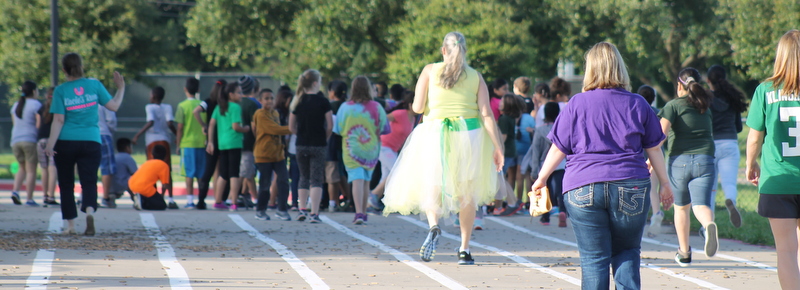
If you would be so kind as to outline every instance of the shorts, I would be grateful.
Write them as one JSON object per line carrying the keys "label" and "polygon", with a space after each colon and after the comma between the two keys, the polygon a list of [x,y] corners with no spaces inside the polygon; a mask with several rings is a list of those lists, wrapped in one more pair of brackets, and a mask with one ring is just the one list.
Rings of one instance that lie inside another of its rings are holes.
{"label": "shorts", "polygon": [[52,156],[47,156],[45,152],[48,140],[47,138],[43,138],[38,141],[37,151],[38,155],[38,161],[40,165],[40,167],[45,168],[49,167],[50,166],[55,166],[55,164],[54,160]]}
{"label": "shorts", "polygon": [[181,172],[184,177],[191,178],[201,178],[204,172],[206,155],[205,148],[182,148],[181,155]]}
{"label": "shorts", "polygon": [[239,177],[244,178],[255,178],[256,170],[253,151],[241,151],[241,159],[239,173]]}
{"label": "shorts", "polygon": [[337,161],[326,161],[325,170],[325,177],[326,183],[330,184],[340,182],[342,176],[339,169],[339,162]]}
{"label": "shorts", "polygon": [[518,165],[518,157],[505,157],[504,162],[503,171],[504,173],[507,172],[507,169]]}
{"label": "shorts", "polygon": [[375,170],[369,170],[369,171],[362,167],[360,167],[351,169],[350,168],[346,169],[348,177],[348,182],[352,182],[356,180],[362,180],[369,181],[372,179],[373,171]]}
{"label": "shorts", "polygon": [[671,156],[667,167],[668,171],[668,175],[673,192],[675,206],[682,206],[690,204],[694,206],[702,205],[711,206],[710,192],[714,187],[714,180],[715,170],[714,157],[709,155],[691,154],[684,154],[686,155]]}
{"label": "shorts", "polygon": [[156,145],[160,145],[165,147],[166,151],[166,160],[164,160],[168,165],[170,169],[170,173],[172,171],[171,160],[171,151],[169,142],[165,141],[154,141],[147,145],[146,149],[146,153],[147,157],[148,160],[153,159],[152,154],[152,150]]}
{"label": "shorts", "polygon": [[758,214],[766,218],[785,218],[796,219],[800,218],[800,194],[759,194],[759,199],[757,209]]}
{"label": "shorts", "polygon": [[116,170],[113,143],[112,137],[109,135],[100,135],[101,139],[101,161],[100,165],[101,175],[112,175],[116,173]]}
{"label": "shorts", "polygon": [[239,176],[240,162],[242,154],[242,150],[238,148],[236,149],[220,150],[220,154],[218,164],[218,174],[222,179],[227,181],[231,178],[238,178]]}
{"label": "shorts", "polygon": [[12,144],[12,150],[17,162],[22,166],[26,163],[38,163],[38,159],[37,144],[33,142],[27,142],[23,141]]}

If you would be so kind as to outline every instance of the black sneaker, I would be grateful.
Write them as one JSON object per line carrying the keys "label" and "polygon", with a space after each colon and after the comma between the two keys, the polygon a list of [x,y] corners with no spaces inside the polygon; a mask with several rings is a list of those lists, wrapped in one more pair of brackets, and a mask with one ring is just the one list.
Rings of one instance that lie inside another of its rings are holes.
{"label": "black sneaker", "polygon": [[729,215],[730,221],[735,228],[737,228],[741,227],[742,223],[741,215],[733,202],[730,198],[725,200],[725,205],[729,213]]}
{"label": "black sneaker", "polygon": [[170,201],[168,204],[168,209],[179,209],[179,206],[174,201]]}
{"label": "black sneaker", "polygon": [[249,194],[244,194],[240,197],[243,202],[244,207],[247,209],[255,208],[255,205],[252,200],[251,194],[247,193]]}
{"label": "black sneaker", "polygon": [[275,214],[275,216],[281,220],[286,221],[290,221],[291,219],[291,218],[290,214],[286,211],[277,211]]}
{"label": "black sneaker", "polygon": [[458,264],[461,265],[474,265],[474,260],[471,256],[471,254],[465,251],[460,251],[458,254]]}
{"label": "black sneaker", "polygon": [[322,222],[318,214],[311,214],[309,219],[310,219],[309,223],[320,223]]}
{"label": "black sneaker", "polygon": [[12,193],[11,197],[14,204],[17,205],[22,205],[22,203],[19,194],[16,192],[12,192]]}
{"label": "black sneaker", "polygon": [[420,257],[423,261],[427,262],[431,261],[435,254],[439,239],[441,235],[441,231],[438,225],[434,225],[436,226],[431,227],[427,236],[420,249]]}
{"label": "black sneaker", "polygon": [[675,256],[675,261],[682,267],[689,267],[692,261],[692,256],[691,247],[688,252],[682,252],[679,248]]}
{"label": "black sneaker", "polygon": [[117,207],[114,199],[108,198],[110,199],[102,199],[101,203],[101,207],[103,207],[113,209]]}
{"label": "black sneaker", "polygon": [[61,205],[54,199],[56,198],[49,198],[45,200],[44,204],[47,205]]}
{"label": "black sneaker", "polygon": [[257,211],[255,215],[255,218],[258,220],[270,220],[270,218],[266,213],[265,211]]}
{"label": "black sneaker", "polygon": [[205,202],[198,202],[196,205],[195,209],[200,210],[206,210],[207,208],[207,206]]}

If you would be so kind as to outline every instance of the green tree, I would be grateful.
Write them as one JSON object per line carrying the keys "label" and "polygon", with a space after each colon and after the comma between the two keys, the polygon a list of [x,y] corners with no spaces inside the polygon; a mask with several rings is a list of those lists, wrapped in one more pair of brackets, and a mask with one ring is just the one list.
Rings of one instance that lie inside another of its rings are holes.
{"label": "green tree", "polygon": [[793,0],[720,0],[720,7],[717,11],[717,15],[724,20],[723,29],[729,31],[731,45],[734,51],[732,57],[733,61],[747,77],[757,80],[762,80],[772,75],[773,64],[778,41],[783,34],[791,29],[800,29],[800,3]]}
{"label": "green tree", "polygon": [[399,49],[389,57],[386,72],[393,82],[409,85],[413,85],[425,64],[440,61],[442,57],[439,50],[443,38],[449,31],[459,31],[465,35],[467,43],[468,64],[484,74],[485,79],[500,78],[511,78],[523,75],[536,75],[541,73],[540,67],[532,61],[538,52],[536,47],[532,45],[531,36],[528,32],[530,24],[527,19],[514,19],[515,11],[513,6],[493,1],[443,0],[419,1],[407,1],[407,17],[394,29],[401,41],[398,45]]}
{"label": "green tree", "polygon": [[[99,79],[110,86],[113,71],[117,70],[125,72],[130,77],[141,72],[162,70],[171,67],[170,62],[181,57],[181,38],[174,19],[163,19],[156,6],[149,0],[100,0],[92,1],[70,0],[60,0],[59,5],[60,27],[59,49],[62,55],[66,52],[78,52],[84,59],[84,65],[87,75]],[[0,65],[3,69],[1,81],[14,87],[27,79],[35,81],[43,86],[50,85],[50,57],[49,0],[9,0],[0,2]]]}

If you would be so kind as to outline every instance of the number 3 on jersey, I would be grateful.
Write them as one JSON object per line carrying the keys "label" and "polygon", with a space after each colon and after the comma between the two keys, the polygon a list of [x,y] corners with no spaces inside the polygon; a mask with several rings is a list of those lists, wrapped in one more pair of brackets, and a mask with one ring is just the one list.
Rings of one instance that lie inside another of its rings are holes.
{"label": "number 3 on jersey", "polygon": [[794,117],[795,127],[788,129],[788,137],[794,137],[795,141],[795,147],[790,146],[789,142],[782,142],[782,157],[789,157],[800,156],[800,107],[780,107],[780,122],[790,122],[790,117]]}

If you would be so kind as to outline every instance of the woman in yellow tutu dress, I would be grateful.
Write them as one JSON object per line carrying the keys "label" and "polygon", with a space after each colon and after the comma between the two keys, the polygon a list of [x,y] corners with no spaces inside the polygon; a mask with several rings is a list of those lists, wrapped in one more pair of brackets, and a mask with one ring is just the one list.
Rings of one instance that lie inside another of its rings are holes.
{"label": "woman in yellow tutu dress", "polygon": [[476,211],[480,206],[492,202],[503,180],[500,174],[504,161],[503,153],[497,127],[489,103],[489,94],[482,76],[466,63],[466,40],[460,32],[450,32],[444,38],[441,52],[445,62],[426,65],[417,82],[415,92],[416,96],[412,108],[417,113],[424,113],[423,122],[415,128],[407,140],[387,180],[384,201],[384,215],[395,212],[405,215],[422,214],[428,220],[430,230],[420,250],[422,261],[429,261],[433,258],[441,231],[438,225],[439,218],[459,214],[462,242],[458,252],[460,265],[475,264],[468,249]]}

